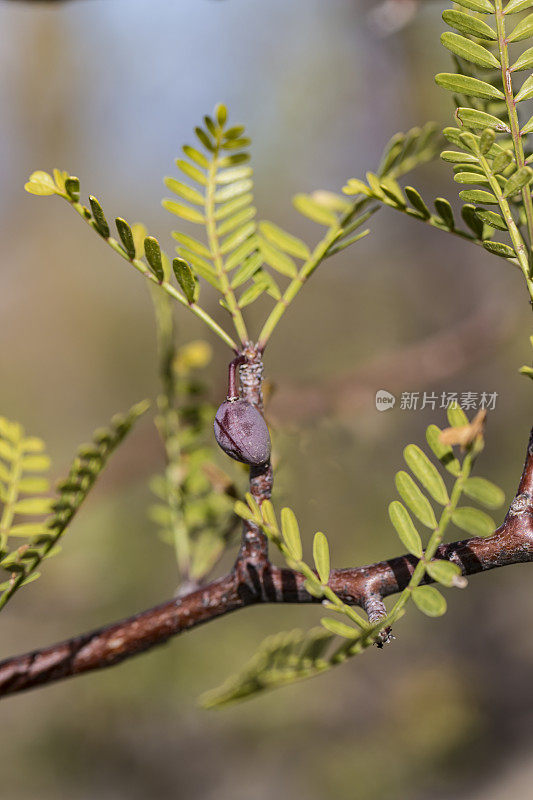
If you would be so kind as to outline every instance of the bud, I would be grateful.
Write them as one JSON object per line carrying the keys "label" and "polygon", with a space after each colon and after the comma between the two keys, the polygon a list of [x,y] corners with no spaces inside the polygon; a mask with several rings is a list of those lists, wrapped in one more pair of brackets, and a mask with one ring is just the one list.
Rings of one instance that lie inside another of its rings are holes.
{"label": "bud", "polygon": [[215,437],[222,450],[230,457],[240,462],[253,466],[261,466],[269,461],[271,452],[271,443],[268,428],[262,415],[252,404],[242,399],[234,399],[223,402],[217,410],[214,422]]}

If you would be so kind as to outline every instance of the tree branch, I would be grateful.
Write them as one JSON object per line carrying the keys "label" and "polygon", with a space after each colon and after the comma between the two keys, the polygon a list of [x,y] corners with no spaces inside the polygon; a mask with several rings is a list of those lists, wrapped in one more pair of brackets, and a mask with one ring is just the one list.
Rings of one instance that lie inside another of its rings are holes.
{"label": "tree branch", "polygon": [[[111,666],[151,648],[164,643],[173,636],[240,608],[260,603],[301,603],[318,602],[303,587],[304,577],[289,569],[279,569],[263,559],[246,561],[241,559],[231,573],[200,589],[122,621],[52,646],[8,659],[0,663],[0,697],[87,672]],[[502,524],[490,538],[477,537],[439,546],[435,557],[457,563],[465,576],[512,564],[533,561],[533,433],[532,429],[523,471],[517,493]],[[368,613],[384,598],[402,591],[406,586],[417,563],[416,556],[406,555],[362,567],[331,571],[330,585],[343,601],[366,609]]]}

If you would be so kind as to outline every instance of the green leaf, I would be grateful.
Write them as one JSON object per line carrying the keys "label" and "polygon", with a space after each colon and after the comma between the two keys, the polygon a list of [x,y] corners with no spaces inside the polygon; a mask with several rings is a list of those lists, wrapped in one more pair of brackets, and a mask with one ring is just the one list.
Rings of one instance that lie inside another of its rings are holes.
{"label": "green leaf", "polygon": [[219,170],[216,175],[215,178],[217,184],[223,184],[234,183],[234,182],[251,178],[253,174],[253,169],[249,166],[236,166],[223,170]]}
{"label": "green leaf", "polygon": [[453,73],[440,73],[435,76],[435,82],[442,88],[455,93],[486,99],[504,100],[505,96],[500,90],[488,83],[472,77]]}
{"label": "green leaf", "polygon": [[244,195],[248,197],[250,191],[253,187],[253,182],[250,180],[241,180],[227,185],[215,192],[214,199],[217,204],[225,203],[229,201],[234,200]]}
{"label": "green leaf", "polygon": [[447,607],[446,600],[438,590],[432,586],[417,586],[412,591],[412,597],[414,602],[418,609],[428,616],[433,617],[438,617],[443,615],[446,611]]}
{"label": "green leaf", "polygon": [[460,567],[456,564],[448,561],[440,560],[432,560],[426,567],[426,571],[432,579],[444,586],[449,587],[456,586],[459,588],[466,586],[466,580],[461,577],[462,573]]}
{"label": "green leaf", "polygon": [[128,223],[122,218],[116,218],[115,223],[121,241],[127,254],[130,259],[134,259],[136,254],[134,241],[132,231]]}
{"label": "green leaf", "polygon": [[90,196],[89,200],[96,230],[105,239],[109,238],[110,234],[110,229],[100,203],[94,196]]}
{"label": "green leaf", "polygon": [[241,138],[246,128],[242,125],[235,125],[228,129],[224,133],[224,139],[236,139]]}
{"label": "green leaf", "polygon": [[23,493],[40,493],[47,492],[50,486],[48,480],[43,477],[33,477],[23,477],[19,482],[19,491]]}
{"label": "green leaf", "polygon": [[79,201],[80,193],[80,182],[78,178],[74,176],[70,176],[65,179],[65,190],[69,198],[74,202]]}
{"label": "green leaf", "polygon": [[222,169],[235,165],[241,164],[249,162],[250,158],[250,154],[246,152],[242,152],[238,153],[233,153],[219,159],[218,164],[219,168]]}
{"label": "green leaf", "polygon": [[194,266],[196,273],[216,289],[221,292],[221,285],[213,266],[206,261],[195,254],[183,248],[178,248],[179,256]]}
{"label": "green leaf", "polygon": [[22,426],[18,423],[12,422],[4,417],[0,417],[0,435],[15,445],[18,445],[23,434]]}
{"label": "green leaf", "polygon": [[491,128],[499,132],[503,132],[510,133],[510,127],[493,115],[473,109],[467,108],[457,108],[456,115],[466,127],[473,129],[480,129]]}
{"label": "green leaf", "polygon": [[[220,252],[225,255],[233,251],[252,236],[255,232],[256,228],[255,222],[251,221],[251,222],[246,223],[229,235],[222,241],[220,248]],[[255,238],[253,240],[255,244]]]}
{"label": "green leaf", "polygon": [[494,7],[493,3],[488,0],[455,0],[456,4],[469,9],[475,11],[482,13],[490,14],[494,12]]}
{"label": "green leaf", "polygon": [[264,283],[255,283],[250,286],[243,292],[239,298],[238,303],[238,307],[242,309],[252,303],[261,296],[267,287]]}
{"label": "green leaf", "polygon": [[305,590],[314,597],[323,597],[324,591],[320,583],[317,578],[313,575],[312,577],[310,576],[305,580],[304,585]]}
{"label": "green leaf", "polygon": [[267,240],[261,237],[259,241],[260,248],[264,261],[281,274],[291,278],[297,277],[298,271],[295,263],[290,256],[284,253],[279,250]]}
{"label": "green leaf", "polygon": [[33,455],[22,458],[22,467],[24,471],[35,472],[42,472],[47,471],[50,467],[50,460],[48,456],[44,455]]}
{"label": "green leaf", "polygon": [[173,268],[177,281],[185,296],[189,304],[194,303],[196,288],[196,282],[192,271],[188,263],[184,259],[178,258],[173,258]]}
{"label": "green leaf", "polygon": [[249,138],[245,137],[233,139],[228,141],[226,136],[226,140],[222,143],[221,147],[226,150],[236,150],[248,148],[252,142]]}
{"label": "green leaf", "polygon": [[209,165],[209,161],[207,157],[202,153],[189,145],[184,145],[182,149],[186,156],[187,156],[199,166],[204,169],[208,169]]}
{"label": "green leaf", "polygon": [[276,532],[278,531],[278,526],[276,516],[272,502],[268,500],[264,500],[261,504],[261,511],[263,519],[268,526]]}
{"label": "green leaf", "polygon": [[440,158],[446,162],[462,164],[478,164],[478,158],[471,154],[462,152],[454,151],[444,151],[440,153]]}
{"label": "green leaf", "polygon": [[523,135],[533,132],[533,115],[525,124],[521,129],[520,132]]}
{"label": "green leaf", "polygon": [[515,98],[515,102],[519,102],[527,100],[533,98],[533,74],[525,80]]}
{"label": "green leaf", "polygon": [[404,457],[407,464],[413,473],[434,499],[442,505],[446,505],[449,501],[448,493],[443,480],[439,472],[423,451],[417,445],[411,444],[404,449]]}
{"label": "green leaf", "polygon": [[[204,173],[199,169],[187,161],[181,159],[177,159],[175,163],[180,170],[188,177],[192,180],[198,183],[202,186],[207,186],[207,179]],[[206,162],[207,166],[208,164],[207,160]]]}
{"label": "green leaf", "polygon": [[486,69],[496,69],[500,67],[500,63],[496,57],[488,50],[484,47],[458,34],[445,32],[441,36],[441,42],[448,50],[458,57],[475,64]]}
{"label": "green leaf", "polygon": [[220,205],[215,213],[215,218],[217,221],[230,219],[234,218],[236,214],[242,213],[250,209],[253,198],[253,194],[247,194]]}
{"label": "green leaf", "polygon": [[226,271],[229,271],[235,267],[243,263],[248,257],[252,253],[258,249],[258,243],[257,238],[255,235],[248,238],[227,257],[225,261],[225,267]]}
{"label": "green leaf", "polygon": [[503,243],[486,240],[482,242],[482,246],[489,252],[500,257],[507,258],[516,258],[516,254],[513,248]]}
{"label": "green leaf", "polygon": [[50,498],[44,497],[34,497],[30,498],[26,498],[18,501],[13,506],[15,513],[20,514],[37,515],[50,513],[51,509],[51,502]]}
{"label": "green leaf", "polygon": [[131,225],[131,229],[135,247],[136,257],[140,259],[144,256],[144,239],[147,232],[145,226],[140,223],[136,223]]}
{"label": "green leaf", "polygon": [[437,523],[433,509],[431,505],[426,497],[408,473],[404,471],[399,471],[395,477],[395,481],[396,487],[400,495],[406,504],[422,523],[428,528],[433,529],[437,527]]}
{"label": "green leaf", "polygon": [[38,536],[45,534],[50,534],[50,531],[43,523],[35,522],[29,523],[20,523],[12,526],[9,530],[9,536],[20,537]]}
{"label": "green leaf", "polygon": [[359,630],[348,625],[334,618],[328,617],[323,617],[320,621],[322,626],[331,633],[351,640],[359,638],[360,634]]}
{"label": "green leaf", "polygon": [[437,213],[448,230],[453,231],[455,227],[453,212],[450,203],[444,198],[436,198],[434,203]]}
{"label": "green leaf", "polygon": [[56,185],[52,177],[47,173],[38,169],[31,174],[28,182],[24,185],[24,189],[29,193],[40,196],[50,196],[58,193]]}
{"label": "green leaf", "polygon": [[350,178],[342,190],[344,194],[350,195],[355,195],[362,194],[366,196],[371,196],[371,191],[367,185],[361,180],[353,178]]}
{"label": "green leaf", "polygon": [[414,188],[410,186],[406,186],[404,190],[407,197],[414,208],[419,212],[420,216],[424,219],[429,219],[431,216],[430,212],[418,191]]}
{"label": "green leaf", "polygon": [[25,453],[42,453],[46,448],[44,441],[37,436],[26,436],[22,444],[22,448]]}
{"label": "green leaf", "polygon": [[487,514],[476,508],[464,506],[455,510],[452,515],[452,522],[459,528],[474,536],[486,537],[493,534],[496,527],[493,519]]}
{"label": "green leaf", "polygon": [[204,244],[193,237],[187,234],[175,231],[173,231],[172,234],[173,238],[193,252],[200,256],[208,259],[212,259],[212,255],[209,249]]}
{"label": "green leaf", "polygon": [[442,13],[442,18],[445,23],[462,33],[467,35],[494,41],[497,41],[497,33],[486,23],[480,19],[472,15],[463,12],[451,10],[447,10]]}
{"label": "green leaf", "polygon": [[500,507],[504,503],[505,497],[504,492],[496,485],[490,481],[484,478],[475,476],[477,477],[470,477],[463,482],[463,490],[465,494],[487,507],[493,509]]}
{"label": "green leaf", "polygon": [[233,275],[231,286],[234,289],[240,286],[253,276],[261,266],[262,262],[262,257],[260,253],[256,252],[247,257],[242,264]]}
{"label": "green leaf", "polygon": [[283,537],[288,550],[292,558],[297,561],[301,561],[302,557],[302,546],[298,523],[292,509],[284,507],[281,512],[281,525]]}
{"label": "green leaf", "polygon": [[455,402],[450,404],[447,408],[447,416],[450,427],[461,427],[465,426],[469,424],[468,418],[462,408]]}
{"label": "green leaf", "polygon": [[437,426],[433,424],[426,429],[426,437],[428,444],[433,452],[446,469],[453,475],[457,477],[460,473],[461,469],[459,461],[454,455],[452,448],[448,445],[444,444],[440,441],[440,437],[441,429]]}
{"label": "green leaf", "polygon": [[246,223],[254,219],[257,210],[252,206],[244,208],[236,214],[229,217],[217,226],[216,230],[217,236],[222,236],[231,232],[238,228],[240,228]]}
{"label": "green leaf", "polygon": [[507,226],[503,218],[498,214],[488,210],[480,209],[476,211],[477,217],[484,223],[498,230],[507,231]]}
{"label": "green leaf", "polygon": [[259,227],[263,237],[280,250],[292,256],[305,260],[311,255],[308,247],[304,242],[285,231],[271,222],[265,221],[260,223]]}
{"label": "green leaf", "polygon": [[204,206],[205,202],[205,198],[201,193],[189,186],[171,177],[165,177],[164,182],[167,188],[175,194],[185,200],[193,204],[200,206]]}
{"label": "green leaf", "polygon": [[280,299],[282,295],[278,285],[272,275],[268,272],[260,268],[253,277],[253,282],[262,285],[267,293],[276,300]]}
{"label": "green leaf", "polygon": [[533,14],[530,14],[519,22],[510,34],[507,34],[506,38],[508,42],[515,42],[530,38],[533,34]]}
{"label": "green leaf", "polygon": [[532,69],[533,67],[533,46],[524,51],[513,64],[510,68],[510,72]]}
{"label": "green leaf", "polygon": [[325,585],[328,583],[330,574],[330,558],[328,541],[325,535],[321,532],[316,532],[313,543],[313,557],[316,569],[322,584]]}
{"label": "green leaf", "polygon": [[332,634],[320,628],[304,633],[300,631],[283,632],[270,637],[264,641],[251,661],[245,665],[240,674],[227,680],[221,687],[204,695],[202,699],[202,705],[207,708],[223,706],[255,695],[269,689],[291,683],[318,674],[331,666],[323,656],[332,639]]}
{"label": "green leaf", "polygon": [[463,219],[477,239],[482,239],[484,227],[478,216],[476,207],[468,203],[461,207],[461,215]]}
{"label": "green leaf", "polygon": [[215,146],[206,132],[202,128],[198,126],[196,127],[194,132],[201,143],[205,148],[211,152],[215,152]]}
{"label": "green leaf", "polygon": [[[406,135],[400,132],[394,135],[387,144],[384,149],[378,171],[378,176],[383,176],[387,174],[398,161],[401,154],[404,149],[406,140]],[[364,189],[362,193],[366,193]]]}
{"label": "green leaf", "polygon": [[502,12],[505,14],[517,13],[527,9],[533,6],[533,0],[509,0]]}
{"label": "green leaf", "polygon": [[454,175],[454,181],[461,184],[474,185],[479,184],[483,185],[489,182],[487,178],[483,175],[479,173],[475,172],[459,172]]}
{"label": "green leaf", "polygon": [[498,204],[498,201],[492,193],[484,190],[472,189],[474,190],[464,190],[459,193],[460,198],[466,202],[477,204],[481,203],[484,204]]}
{"label": "green leaf", "polygon": [[223,128],[227,120],[227,107],[223,104],[218,104],[215,109],[215,114],[219,127]]}
{"label": "green leaf", "polygon": [[503,194],[504,198],[514,195],[530,183],[533,178],[533,170],[528,167],[522,167],[514,172],[507,181],[503,190]]}
{"label": "green leaf", "polygon": [[487,128],[481,132],[479,143],[480,152],[484,155],[488,154],[491,149],[494,145],[496,136],[493,128]]}
{"label": "green leaf", "polygon": [[386,178],[380,182],[380,189],[386,197],[386,201],[390,201],[395,208],[405,209],[406,205],[405,199],[404,199],[401,188],[397,182],[389,178]]}
{"label": "green leaf", "polygon": [[196,223],[205,223],[205,218],[201,212],[172,200],[164,199],[162,202],[162,206],[171,213],[185,220]]}
{"label": "green leaf", "polygon": [[254,512],[250,509],[248,505],[243,502],[239,500],[234,503],[234,510],[237,515],[243,519],[251,521],[255,521],[255,516]]}
{"label": "green leaf", "polygon": [[158,241],[154,237],[146,236],[144,242],[144,246],[146,259],[151,270],[161,283],[164,279],[164,273],[160,247]]}
{"label": "green leaf", "polygon": [[461,132],[458,128],[452,127],[447,127],[443,129],[443,134],[446,139],[452,144],[464,150],[468,150],[468,147],[461,138]]}
{"label": "green leaf", "polygon": [[329,227],[333,227],[337,225],[337,219],[336,215],[308,195],[304,194],[297,194],[293,199],[293,205],[301,214],[321,225]]}
{"label": "green leaf", "polygon": [[422,542],[419,534],[415,527],[407,510],[400,501],[392,501],[389,506],[389,516],[393,525],[394,526],[401,541],[408,551],[420,559],[423,554]]}

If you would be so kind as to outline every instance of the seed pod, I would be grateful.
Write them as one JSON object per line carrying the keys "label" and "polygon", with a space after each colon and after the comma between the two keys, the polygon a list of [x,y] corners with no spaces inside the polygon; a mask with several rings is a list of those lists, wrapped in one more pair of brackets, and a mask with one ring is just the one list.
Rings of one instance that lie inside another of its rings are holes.
{"label": "seed pod", "polygon": [[221,404],[217,411],[214,422],[215,437],[222,450],[230,457],[240,462],[253,466],[261,466],[270,460],[271,444],[268,428],[262,415],[252,404],[242,399],[228,400]]}

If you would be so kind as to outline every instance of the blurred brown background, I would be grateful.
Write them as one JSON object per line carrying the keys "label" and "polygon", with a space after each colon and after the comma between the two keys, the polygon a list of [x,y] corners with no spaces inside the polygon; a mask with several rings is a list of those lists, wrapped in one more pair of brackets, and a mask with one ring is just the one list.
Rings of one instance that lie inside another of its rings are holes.
{"label": "blurred brown background", "polygon": [[[425,3],[410,25],[386,37],[370,22],[364,0],[179,0],[101,0],[53,5],[0,3],[1,338],[2,412],[48,440],[56,477],[64,472],[74,448],[114,413],[157,391],[153,320],[146,286],[60,200],[30,197],[21,188],[31,170],[60,167],[80,176],[83,194],[96,193],[108,215],[143,221],[170,249],[172,220],[160,207],[163,174],[173,174],[173,160],[194,126],[219,100],[228,103],[232,120],[248,124],[253,141],[258,213],[312,241],[317,231],[291,208],[290,195],[319,188],[338,190],[346,179],[373,168],[389,136],[432,118],[449,125],[452,104],[432,79],[449,61],[438,45],[441,3]],[[1,706],[2,796],[14,800],[135,800],[150,797],[195,800],[273,800],[277,798],[482,798],[533,797],[533,717],[530,564],[472,578],[466,591],[447,592],[450,612],[440,620],[426,620],[414,608],[398,627],[396,642],[323,677],[221,712],[198,710],[195,698],[244,664],[267,632],[315,624],[320,612],[309,608],[255,608],[223,619],[119,667],[3,701]],[[372,235],[319,270],[278,329],[266,356],[267,374],[280,388],[272,410],[280,421],[275,441],[284,461],[276,485],[278,502],[291,501],[308,536],[323,528],[333,544],[335,566],[354,565],[395,555],[400,549],[386,512],[404,443],[422,440],[428,422],[444,423],[443,411],[375,411],[373,390],[499,392],[479,470],[514,494],[531,420],[531,388],[516,369],[528,359],[528,307],[519,276],[501,260],[388,210],[373,218]],[[120,451],[64,542],[63,556],[46,563],[43,578],[19,594],[2,616],[2,657],[61,639],[167,599],[175,589],[172,560],[145,515],[148,479],[162,464],[153,424],[147,418]],[[296,404],[327,383],[335,393],[352,372],[368,387],[334,403],[300,414]],[[429,197],[457,195],[447,167],[436,162],[409,179]],[[435,349],[410,356],[403,381],[394,365],[419,342],[457,333],[453,352]],[[213,339],[216,357],[209,375],[214,400],[221,398],[227,352]],[[178,314],[181,341],[207,335],[192,315]],[[250,314],[257,328],[265,309],[259,303]]]}

